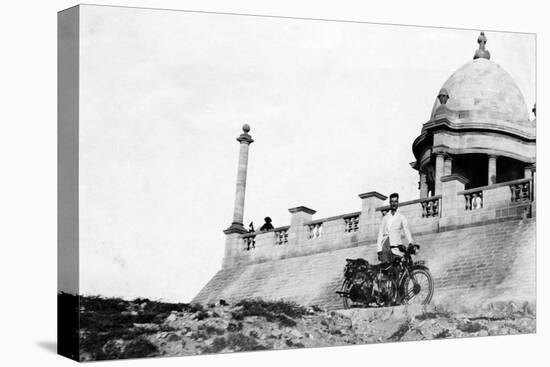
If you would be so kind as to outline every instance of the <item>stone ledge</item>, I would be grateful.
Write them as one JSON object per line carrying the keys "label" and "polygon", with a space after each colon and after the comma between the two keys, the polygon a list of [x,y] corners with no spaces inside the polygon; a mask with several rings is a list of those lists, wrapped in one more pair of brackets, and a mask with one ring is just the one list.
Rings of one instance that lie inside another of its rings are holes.
{"label": "stone ledge", "polygon": [[287,210],[291,213],[295,213],[302,212],[313,215],[314,213],[315,215],[316,211],[312,209],[308,208],[304,206],[298,206]]}
{"label": "stone ledge", "polygon": [[[414,204],[419,203],[436,200],[442,198],[442,195],[435,195],[429,197],[417,199],[412,200],[399,203],[399,207],[402,207]],[[386,206],[382,206],[375,209],[377,211],[389,210],[391,206],[387,205]]]}
{"label": "stone ledge", "polygon": [[460,191],[456,194],[458,195],[462,195],[471,193],[475,192],[484,191],[490,190],[502,187],[513,185],[524,183],[532,181],[532,178],[524,178],[520,179],[509,181],[499,183],[491,185],[483,186],[466,190]]}
{"label": "stone ledge", "polygon": [[441,182],[447,182],[451,181],[456,180],[464,184],[465,185],[469,183],[469,180],[463,176],[459,174],[450,174],[452,175],[447,175],[440,178]]}
{"label": "stone ledge", "polygon": [[457,132],[464,131],[489,131],[518,138],[524,141],[531,142],[536,142],[536,136],[529,131],[510,127],[511,126],[504,126],[501,124],[493,124],[484,122],[482,123],[468,122],[454,123],[445,118],[441,118],[435,120],[429,121],[423,125],[422,132],[434,132],[434,131],[442,128],[446,130]]}
{"label": "stone ledge", "polygon": [[357,195],[360,197],[358,198],[365,199],[371,197],[375,197],[382,200],[386,200],[387,198],[388,197],[376,191],[372,191],[370,192],[364,193]]}
{"label": "stone ledge", "polygon": [[231,226],[224,230],[223,229],[224,234],[228,235],[229,234],[236,234],[234,233],[243,234],[248,233],[248,231],[244,228],[243,224],[239,223],[232,223]]}
{"label": "stone ledge", "polygon": [[349,213],[335,216],[318,219],[310,221],[305,223],[305,225],[309,225],[323,223],[337,220],[361,215],[361,212],[351,212],[353,213]]}

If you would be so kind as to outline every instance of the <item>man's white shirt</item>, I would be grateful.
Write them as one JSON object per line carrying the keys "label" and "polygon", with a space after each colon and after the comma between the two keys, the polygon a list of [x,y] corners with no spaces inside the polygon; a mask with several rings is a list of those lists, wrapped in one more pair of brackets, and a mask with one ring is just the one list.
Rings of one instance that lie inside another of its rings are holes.
{"label": "man's white shirt", "polygon": [[[379,229],[377,245],[377,250],[378,252],[382,251],[383,243],[386,238],[389,238],[390,246],[397,246],[403,243],[401,233],[402,232],[404,233],[409,243],[414,243],[408,225],[407,219],[397,211],[393,215],[390,209],[383,218]],[[391,248],[392,252],[397,255],[403,255],[397,248]]]}

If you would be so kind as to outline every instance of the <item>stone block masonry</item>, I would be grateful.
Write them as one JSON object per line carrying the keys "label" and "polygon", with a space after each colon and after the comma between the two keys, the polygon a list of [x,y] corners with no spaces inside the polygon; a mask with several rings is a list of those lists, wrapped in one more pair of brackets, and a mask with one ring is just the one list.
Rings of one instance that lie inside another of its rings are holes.
{"label": "stone block masonry", "polygon": [[[435,279],[434,303],[441,304],[449,303],[476,304],[498,299],[521,301],[534,301],[536,297],[535,218],[517,219],[503,218],[471,226],[446,230],[442,232],[416,235],[414,240],[423,246],[416,259],[425,261]],[[214,303],[220,299],[232,302],[245,298],[284,299],[307,305],[317,305],[330,309],[339,309],[342,305],[341,299],[336,293],[343,280],[343,269],[346,258],[364,257],[370,262],[376,263],[376,245],[374,240],[354,247],[342,248],[306,255],[221,269],[192,301],[199,303]]]}

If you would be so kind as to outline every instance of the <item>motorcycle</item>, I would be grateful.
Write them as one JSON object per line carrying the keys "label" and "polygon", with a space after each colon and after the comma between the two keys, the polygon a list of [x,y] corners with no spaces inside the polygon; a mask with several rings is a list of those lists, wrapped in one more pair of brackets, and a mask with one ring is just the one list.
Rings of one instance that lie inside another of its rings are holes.
{"label": "motorcycle", "polygon": [[338,294],[342,297],[344,308],[361,307],[384,307],[407,304],[427,304],[431,301],[434,290],[433,279],[424,261],[415,261],[411,258],[421,247],[417,244],[409,244],[408,246],[400,245],[399,250],[404,253],[402,257],[396,257],[391,263],[369,264],[367,260],[361,258],[355,259],[346,259],[346,264],[344,270],[344,281]]}

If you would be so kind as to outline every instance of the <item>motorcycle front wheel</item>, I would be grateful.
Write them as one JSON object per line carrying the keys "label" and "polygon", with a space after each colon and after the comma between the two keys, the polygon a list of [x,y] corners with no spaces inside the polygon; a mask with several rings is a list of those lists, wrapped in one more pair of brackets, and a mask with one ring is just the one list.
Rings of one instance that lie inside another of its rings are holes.
{"label": "motorcycle front wheel", "polygon": [[403,283],[403,304],[414,304],[425,305],[429,303],[433,297],[434,287],[434,283],[431,275],[427,269],[423,268],[414,268],[404,280]]}

